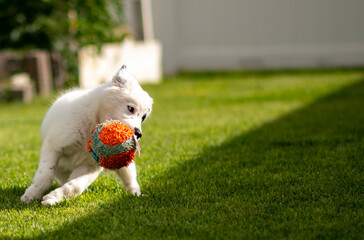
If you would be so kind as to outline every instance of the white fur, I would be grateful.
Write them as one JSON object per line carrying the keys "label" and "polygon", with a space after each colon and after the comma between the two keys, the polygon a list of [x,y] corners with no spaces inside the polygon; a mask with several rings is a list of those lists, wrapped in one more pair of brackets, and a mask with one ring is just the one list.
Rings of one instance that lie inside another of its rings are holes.
{"label": "white fur", "polygon": [[[53,205],[65,199],[71,199],[82,193],[98,176],[103,169],[92,158],[87,149],[87,141],[93,128],[99,123],[112,119],[117,119],[130,126],[132,130],[141,129],[142,117],[146,118],[151,113],[153,100],[140,86],[134,77],[123,66],[117,73],[111,81],[91,90],[75,90],[67,93],[56,100],[47,113],[42,123],[41,132],[43,143],[40,153],[39,167],[30,186],[21,198],[22,202],[28,203],[43,196],[44,192],[49,189],[55,178],[61,186],[43,197],[42,205]],[[140,188],[136,178],[136,164],[132,163],[128,166],[115,171],[122,181],[126,189],[133,194],[140,195]],[[130,112],[131,106],[135,111]]]}

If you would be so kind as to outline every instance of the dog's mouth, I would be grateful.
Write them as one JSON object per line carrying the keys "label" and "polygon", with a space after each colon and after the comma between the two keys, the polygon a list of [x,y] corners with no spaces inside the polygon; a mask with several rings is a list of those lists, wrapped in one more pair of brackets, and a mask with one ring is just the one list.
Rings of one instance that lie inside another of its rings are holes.
{"label": "dog's mouth", "polygon": [[140,155],[140,149],[141,151],[137,136],[135,135],[133,135],[134,141],[135,139],[136,148],[136,152],[139,157]]}

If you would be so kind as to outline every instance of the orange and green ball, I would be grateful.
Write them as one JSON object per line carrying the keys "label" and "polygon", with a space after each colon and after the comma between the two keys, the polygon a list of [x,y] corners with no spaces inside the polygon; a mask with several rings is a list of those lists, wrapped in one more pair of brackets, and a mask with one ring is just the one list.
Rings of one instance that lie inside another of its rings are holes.
{"label": "orange and green ball", "polygon": [[133,160],[135,156],[136,148],[136,142],[134,138],[134,134],[130,127],[117,120],[111,120],[97,125],[95,129],[93,130],[89,139],[87,148],[90,153],[95,161],[101,166],[107,169],[118,169],[129,165]]}

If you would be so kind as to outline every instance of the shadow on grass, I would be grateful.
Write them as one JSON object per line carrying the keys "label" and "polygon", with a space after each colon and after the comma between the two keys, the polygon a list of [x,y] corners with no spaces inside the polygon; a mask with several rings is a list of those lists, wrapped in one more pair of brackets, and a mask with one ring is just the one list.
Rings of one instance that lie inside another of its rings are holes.
{"label": "shadow on grass", "polygon": [[98,210],[61,226],[55,231],[44,232],[34,239],[47,239],[70,238],[74,239],[145,238],[189,238],[206,239],[217,238],[234,239],[257,238],[337,238],[352,239],[362,237],[363,203],[363,182],[364,90],[364,80],[323,98],[304,108],[291,113],[258,129],[231,139],[220,145],[206,148],[200,154],[172,169],[166,175],[154,177],[144,188],[144,192],[149,192],[148,196],[138,198],[130,196],[115,196],[114,201],[100,206]]}
{"label": "shadow on grass", "polygon": [[[41,200],[37,200],[30,204],[25,204],[20,201],[21,196],[23,195],[27,187],[11,186],[13,187],[7,188],[0,187],[0,210],[13,209],[19,209],[34,208],[39,208]],[[49,192],[57,188],[59,186],[55,183],[46,191]]]}
{"label": "shadow on grass", "polygon": [[[13,186],[9,188],[5,188],[1,187],[0,190],[0,210],[11,209],[16,209],[14,208],[20,209],[22,208],[22,204],[20,202],[20,196],[24,193],[26,188],[25,187]],[[28,206],[23,206],[26,207]]]}

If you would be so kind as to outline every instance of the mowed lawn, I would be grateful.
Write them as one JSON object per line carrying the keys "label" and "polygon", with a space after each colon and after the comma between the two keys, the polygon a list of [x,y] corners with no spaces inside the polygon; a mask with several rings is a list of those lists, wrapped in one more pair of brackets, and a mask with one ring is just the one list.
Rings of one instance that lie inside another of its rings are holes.
{"label": "mowed lawn", "polygon": [[[293,71],[203,74],[182,74],[175,78],[166,79],[160,85],[143,85],[155,101],[153,113],[143,127],[142,149],[141,156],[136,158],[139,182],[144,195],[140,197],[130,196],[111,172],[105,172],[89,187],[88,191],[73,200],[63,202],[53,207],[43,207],[39,201],[28,205],[20,203],[20,197],[30,183],[36,168],[41,144],[40,133],[40,124],[52,99],[36,99],[32,104],[24,105],[20,103],[0,104],[0,239],[285,239],[364,239],[364,213],[363,209],[364,189],[363,165],[364,159],[364,70]],[[53,189],[59,186],[54,182]]]}

